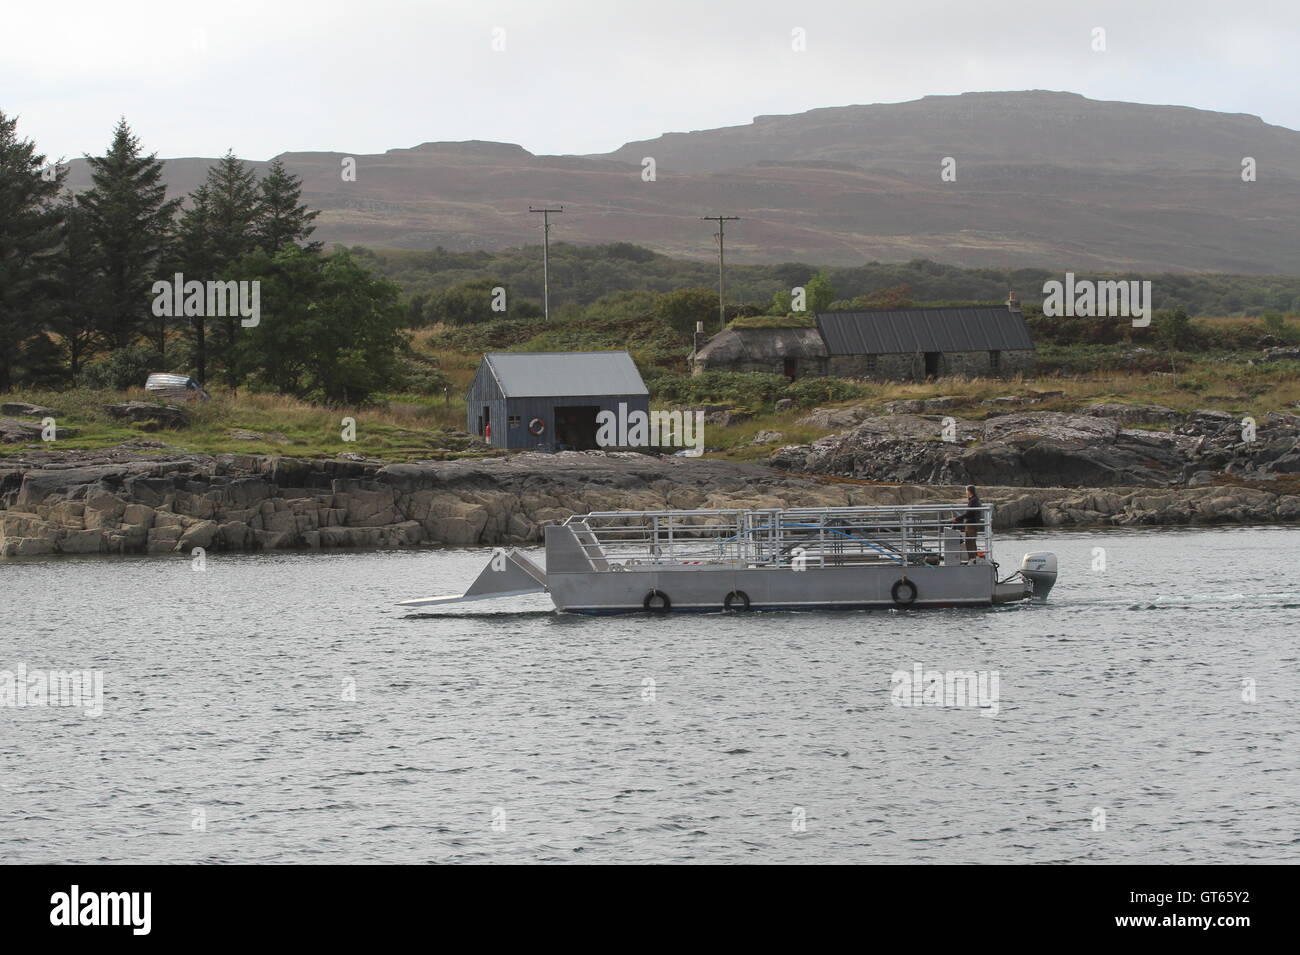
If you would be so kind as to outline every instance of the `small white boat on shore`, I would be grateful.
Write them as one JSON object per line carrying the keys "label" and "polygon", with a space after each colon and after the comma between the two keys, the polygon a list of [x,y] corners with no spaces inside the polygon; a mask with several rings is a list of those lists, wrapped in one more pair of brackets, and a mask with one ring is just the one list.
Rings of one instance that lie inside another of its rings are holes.
{"label": "small white boat on shore", "polygon": [[[1046,598],[1056,578],[1056,555],[1044,553],[1025,554],[1021,567],[1001,580],[992,549],[990,506],[907,505],[878,507],[592,512],[545,528],[545,567],[518,549],[498,549],[473,584],[462,594],[402,601],[400,607],[428,607],[546,592],[559,611],[585,614],[977,607]],[[980,524],[955,526],[952,517],[979,511]]]}

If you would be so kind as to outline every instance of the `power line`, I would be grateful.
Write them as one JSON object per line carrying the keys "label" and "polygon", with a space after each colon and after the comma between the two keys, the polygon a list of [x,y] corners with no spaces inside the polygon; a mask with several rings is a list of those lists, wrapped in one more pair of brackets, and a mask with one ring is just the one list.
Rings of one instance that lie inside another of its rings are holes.
{"label": "power line", "polygon": [[544,221],[544,318],[549,322],[549,213],[563,213],[563,207],[553,208],[534,208],[530,206],[529,213],[543,213]]}
{"label": "power line", "polygon": [[725,317],[724,253],[725,233],[725,221],[739,221],[740,217],[719,215],[698,217],[702,220],[718,222],[718,231],[715,235],[718,240],[719,250],[719,331],[725,329],[726,322]]}

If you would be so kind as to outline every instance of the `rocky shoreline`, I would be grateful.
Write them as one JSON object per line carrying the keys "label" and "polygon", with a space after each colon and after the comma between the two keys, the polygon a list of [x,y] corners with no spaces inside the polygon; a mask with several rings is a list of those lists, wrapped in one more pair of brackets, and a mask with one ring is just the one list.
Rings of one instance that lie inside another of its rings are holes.
{"label": "rocky shoreline", "polygon": [[1193,487],[1213,484],[1225,477],[1261,482],[1300,475],[1300,415],[1272,412],[1258,421],[1216,410],[1203,410],[1184,415],[1167,407],[1097,404],[1075,411],[1000,411],[982,419],[968,418],[965,398],[894,402],[883,415],[864,406],[815,410],[800,423],[838,431],[806,445],[781,447],[767,462],[785,471],[904,483],[1001,485],[1033,487],[1068,485],[1100,488],[1139,487]]}
{"label": "rocky shoreline", "polygon": [[[0,460],[0,556],[67,554],[189,553],[193,548],[228,551],[352,547],[375,548],[424,545],[489,546],[538,542],[545,524],[592,510],[893,504],[960,501],[961,486],[948,484],[868,483],[789,473],[758,465],[625,453],[516,454],[505,458],[402,464],[340,459],[301,459],[274,456],[173,454],[125,446],[100,452],[36,451]],[[983,485],[984,501],[995,505],[995,526],[1113,526],[1300,522],[1300,495],[1245,486],[1067,488]]]}

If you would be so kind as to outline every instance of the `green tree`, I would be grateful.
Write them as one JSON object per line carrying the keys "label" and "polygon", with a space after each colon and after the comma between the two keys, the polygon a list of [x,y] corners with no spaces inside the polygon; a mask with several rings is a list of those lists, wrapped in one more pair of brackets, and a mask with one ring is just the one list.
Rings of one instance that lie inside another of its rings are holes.
{"label": "green tree", "polygon": [[[181,215],[174,250],[177,269],[189,280],[205,282],[228,280],[241,259],[259,246],[260,206],[259,189],[255,173],[229,150],[220,160],[208,169],[205,181],[189,197],[189,205]],[[227,384],[233,387],[240,383],[237,365],[237,345],[240,335],[239,317],[235,316],[215,317],[201,314],[189,317],[189,335],[192,346],[192,360],[196,376],[203,381],[207,380],[210,362],[220,367]]]}
{"label": "green tree", "polygon": [[38,388],[57,388],[66,385],[66,371],[62,351],[46,332],[39,332],[24,341],[15,363],[15,380],[25,385]]}
{"label": "green tree", "polygon": [[799,314],[810,316],[817,312],[827,310],[835,299],[834,289],[828,274],[823,271],[814,275],[803,284],[804,292],[804,306],[802,310],[795,311],[793,289],[781,289],[774,294],[767,314],[781,316],[791,314]]}
{"label": "green tree", "polygon": [[53,283],[50,328],[58,334],[73,379],[79,374],[85,361],[92,355],[98,334],[97,317],[99,303],[96,295],[101,286],[94,268],[95,251],[85,211],[69,193],[62,201],[62,242],[53,262]]}
{"label": "green tree", "polygon": [[17,137],[17,121],[0,112],[0,393],[13,386],[14,363],[24,340],[40,333],[50,286],[49,280],[51,261],[61,243],[60,228],[61,211],[55,199],[61,184],[62,172],[47,179],[40,174],[46,158],[35,151],[34,143]]}
{"label": "green tree", "polygon": [[310,210],[302,201],[302,179],[288,172],[280,159],[276,158],[271,162],[269,170],[259,183],[256,234],[259,247],[272,254],[289,242],[303,244],[308,251],[318,251],[322,247],[320,242],[305,242],[316,228],[311,224],[319,214],[319,210]]}
{"label": "green tree", "polygon": [[[258,247],[259,192],[255,173],[229,150],[209,171],[205,184],[208,191],[207,223],[211,274],[192,276],[205,281],[227,279],[240,260]],[[234,388],[243,380],[239,368],[240,317],[233,315],[222,317],[207,316],[203,321],[213,321],[217,324],[215,348],[208,344],[216,363],[221,366],[225,382]]]}
{"label": "green tree", "polygon": [[874,290],[865,295],[855,297],[849,302],[852,309],[871,310],[885,310],[904,309],[912,307],[911,291],[910,286],[903,284]]}
{"label": "green tree", "polygon": [[807,305],[807,311],[813,314],[827,310],[836,297],[834,288],[828,275],[825,271],[821,271],[811,278],[806,285]]}
{"label": "green tree", "polygon": [[288,244],[272,256],[261,250],[248,254],[239,265],[240,278],[261,281],[261,315],[258,325],[243,330],[240,341],[240,365],[260,386],[331,404],[357,404],[400,381],[399,358],[408,345],[401,328],[406,314],[399,301],[400,290],[395,284],[373,275],[343,251],[325,257]]}
{"label": "green tree", "polygon": [[653,293],[642,290],[625,290],[603,296],[585,308],[582,313],[585,320],[614,320],[654,314],[660,297]]}
{"label": "green tree", "polygon": [[[172,222],[180,201],[166,199],[162,176],[163,165],[154,154],[141,155],[139,141],[132,133],[124,118],[114,128],[112,141],[104,157],[87,157],[93,185],[78,196],[94,248],[94,265],[99,286],[96,297],[100,330],[109,348],[126,348],[150,326],[153,281],[158,281],[161,261],[166,251]],[[156,342],[161,353],[165,348],[165,329],[160,329]]]}
{"label": "green tree", "polygon": [[255,173],[229,150],[216,164],[209,168],[206,180],[212,266],[218,270],[224,270],[243,256],[259,246],[258,235],[260,212],[259,188]]}
{"label": "green tree", "polygon": [[1189,350],[1195,343],[1195,330],[1192,328],[1188,314],[1184,307],[1179,306],[1173,309],[1159,312],[1155,317],[1155,336],[1158,343],[1167,348],[1180,351]]}
{"label": "green tree", "polygon": [[481,279],[473,282],[458,284],[431,295],[425,307],[425,313],[430,323],[443,323],[456,326],[476,324],[505,318],[507,314],[493,310],[493,289],[504,285],[493,279]]}
{"label": "green tree", "polygon": [[425,305],[427,297],[426,293],[418,293],[411,296],[406,305],[407,311],[407,327],[417,328],[426,324]]}
{"label": "green tree", "polygon": [[677,290],[660,295],[655,307],[656,316],[669,325],[678,336],[691,341],[699,321],[703,322],[706,330],[715,329],[718,315],[718,295],[715,289],[696,287]]}
{"label": "green tree", "polygon": [[[210,188],[204,182],[189,197],[189,205],[181,215],[173,248],[176,271],[192,277],[216,277],[218,273],[213,233],[213,206]],[[189,318],[190,326],[191,356],[195,375],[200,382],[207,382],[207,362],[208,356],[206,316],[201,314]]]}
{"label": "green tree", "polygon": [[767,313],[774,316],[785,316],[791,314],[793,310],[793,302],[792,291],[783,289],[774,293],[772,300]]}

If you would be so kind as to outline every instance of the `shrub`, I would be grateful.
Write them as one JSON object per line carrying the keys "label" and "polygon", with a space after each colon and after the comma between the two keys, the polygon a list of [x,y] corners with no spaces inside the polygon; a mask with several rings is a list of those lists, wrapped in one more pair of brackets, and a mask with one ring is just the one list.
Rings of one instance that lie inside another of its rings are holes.
{"label": "shrub", "polygon": [[1163,347],[1179,350],[1186,350],[1197,344],[1198,335],[1197,330],[1191,326],[1189,316],[1184,308],[1179,307],[1172,310],[1157,312],[1153,323],[1156,339]]}
{"label": "shrub", "polygon": [[668,325],[682,340],[689,341],[695,332],[697,323],[703,322],[705,329],[714,328],[719,313],[717,292],[709,288],[697,287],[677,290],[660,296],[655,307],[655,316]]}
{"label": "shrub", "polygon": [[39,333],[28,338],[20,344],[12,371],[12,379],[14,383],[25,387],[48,388],[66,387],[67,380],[62,349],[46,334]]}
{"label": "shrub", "polygon": [[398,384],[403,391],[410,393],[432,395],[442,395],[445,388],[450,385],[450,380],[440,367],[434,358],[412,352],[400,356],[398,360]]}
{"label": "shrub", "polygon": [[137,345],[116,350],[109,357],[87,364],[78,375],[77,384],[83,388],[120,391],[132,387],[143,387],[150,373],[169,371],[169,367],[164,367],[162,358],[153,346]]}
{"label": "shrub", "polygon": [[663,401],[682,405],[719,404],[756,410],[780,397],[787,380],[776,374],[709,371],[698,376],[665,375],[654,378],[651,387],[652,396]]}
{"label": "shrub", "polygon": [[870,396],[874,391],[869,385],[838,378],[810,378],[798,380],[787,385],[779,397],[793,399],[798,407],[811,407],[819,404],[832,403]]}

